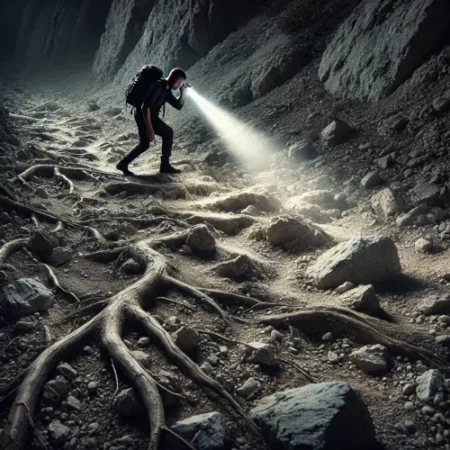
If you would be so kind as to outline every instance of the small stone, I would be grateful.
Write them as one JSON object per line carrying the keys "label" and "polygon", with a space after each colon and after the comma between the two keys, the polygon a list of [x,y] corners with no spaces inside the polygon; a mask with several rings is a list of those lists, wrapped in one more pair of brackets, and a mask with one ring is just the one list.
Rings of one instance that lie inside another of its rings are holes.
{"label": "small stone", "polygon": [[67,399],[67,405],[72,409],[79,411],[81,410],[81,404],[79,400],[73,396],[69,396]]}
{"label": "small stone", "polygon": [[186,245],[193,251],[199,253],[213,253],[216,249],[215,238],[206,225],[201,224],[199,225],[195,225],[191,230],[188,236],[186,241]]}
{"label": "small stone", "polygon": [[345,122],[342,120],[337,119],[332,122],[321,132],[321,136],[322,140],[326,145],[331,146],[337,145],[343,143],[348,140],[349,136],[353,133],[353,129]]}
{"label": "small stone", "polygon": [[270,345],[260,342],[252,342],[248,344],[245,350],[245,354],[248,362],[270,366],[274,367],[278,367],[279,363]]}
{"label": "small stone", "polygon": [[322,341],[327,342],[332,342],[334,341],[334,337],[332,333],[330,332],[326,332],[322,337]]}
{"label": "small stone", "polygon": [[62,424],[59,420],[55,419],[50,424],[48,427],[49,437],[51,443],[59,447],[63,445],[68,439],[70,435],[70,429],[66,426]]}
{"label": "small stone", "polygon": [[382,371],[386,370],[388,361],[388,353],[387,348],[381,345],[377,344],[377,345],[363,347],[351,353],[350,358],[352,362],[356,365],[356,367],[368,373]]}
{"label": "small stone", "polygon": [[147,347],[150,343],[150,338],[148,337],[141,337],[137,342],[137,346],[140,347]]}
{"label": "small stone", "polygon": [[65,362],[59,365],[56,369],[56,373],[62,376],[71,381],[75,379],[78,375],[78,373],[72,366]]}
{"label": "small stone", "polygon": [[205,361],[200,367],[207,375],[211,375],[214,369],[212,365],[207,361]]}
{"label": "small stone", "polygon": [[411,402],[409,401],[404,404],[404,409],[407,411],[411,411],[415,410],[414,404]]}
{"label": "small stone", "polygon": [[283,340],[283,336],[279,331],[274,329],[274,330],[271,331],[271,338],[277,341],[281,341]]}
{"label": "small stone", "polygon": [[367,189],[371,189],[372,188],[380,185],[384,183],[383,179],[378,172],[374,171],[367,174],[361,181],[361,185]]}
{"label": "small stone", "polygon": [[120,268],[123,272],[127,274],[134,275],[139,274],[143,272],[141,265],[131,258],[130,258],[124,262]]}
{"label": "small stone", "polygon": [[197,331],[187,326],[183,326],[173,334],[174,342],[183,352],[188,353],[192,352],[197,349],[197,347],[200,341],[200,337]]}
{"label": "small stone", "polygon": [[125,417],[130,417],[135,415],[139,413],[141,407],[140,403],[136,394],[132,388],[128,388],[123,390],[118,393],[114,403],[116,411],[121,415]]}
{"label": "small stone", "polygon": [[338,295],[344,294],[345,292],[349,291],[355,287],[353,283],[349,282],[346,282],[336,288],[335,291]]}
{"label": "small stone", "polygon": [[92,355],[94,352],[94,351],[91,346],[86,346],[83,348],[83,352],[88,355]]}
{"label": "small stone", "polygon": [[35,193],[38,197],[43,198],[45,199],[49,197],[49,196],[47,192],[44,188],[40,187],[38,187],[35,191]]}
{"label": "small stone", "polygon": [[413,395],[415,392],[416,388],[415,384],[410,383],[406,383],[408,384],[405,384],[402,391],[403,393],[403,395],[408,396]]}
{"label": "small stone", "polygon": [[251,377],[239,388],[236,391],[238,395],[245,398],[249,398],[250,397],[260,390],[260,384],[252,377]]}
{"label": "small stone", "polygon": [[419,238],[415,243],[415,250],[422,253],[429,253],[431,252],[433,248],[433,243],[428,240],[424,238]]}
{"label": "small stone", "polygon": [[253,216],[260,216],[261,214],[261,212],[253,205],[249,205],[249,206],[242,210],[241,213],[242,214]]}
{"label": "small stone", "polygon": [[430,415],[430,416],[434,414],[435,412],[434,408],[427,405],[424,405],[421,410],[424,415]]}
{"label": "small stone", "polygon": [[87,388],[88,392],[92,395],[93,395],[97,392],[98,384],[97,382],[93,381],[92,381],[88,383]]}

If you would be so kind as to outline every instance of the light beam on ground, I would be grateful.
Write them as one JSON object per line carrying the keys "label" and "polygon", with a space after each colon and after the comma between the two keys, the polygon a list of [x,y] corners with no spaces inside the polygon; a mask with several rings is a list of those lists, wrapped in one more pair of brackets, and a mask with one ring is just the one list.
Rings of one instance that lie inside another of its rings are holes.
{"label": "light beam on ground", "polygon": [[254,170],[258,170],[267,167],[270,161],[270,155],[276,151],[276,144],[269,138],[259,131],[254,129],[249,125],[241,122],[229,112],[215,105],[206,99],[191,87],[188,90],[189,95],[209,122],[213,125],[219,136],[224,142],[227,148],[247,169]]}

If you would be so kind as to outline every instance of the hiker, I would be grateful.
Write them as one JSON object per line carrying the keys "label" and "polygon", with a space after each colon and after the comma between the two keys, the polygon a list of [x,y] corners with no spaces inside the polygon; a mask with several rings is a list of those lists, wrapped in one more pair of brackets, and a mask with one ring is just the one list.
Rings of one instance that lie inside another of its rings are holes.
{"label": "hiker", "polygon": [[[127,102],[135,107],[135,119],[137,124],[140,142],[136,147],[117,164],[116,168],[126,175],[133,175],[128,166],[132,161],[149,148],[151,142],[155,141],[155,135],[162,137],[162,152],[160,168],[161,173],[175,174],[182,171],[171,165],[169,161],[171,154],[173,142],[173,129],[160,118],[160,113],[166,102],[176,109],[181,110],[185,102],[186,86],[183,84],[187,77],[185,72],[179,68],[173,68],[167,79],[162,77],[162,71],[154,66],[145,66],[137,75],[127,93]],[[177,99],[171,90],[180,89],[180,95]],[[145,86],[145,74],[151,80],[149,85]],[[142,92],[146,93],[143,97],[142,103]],[[137,92],[140,88],[141,93]]]}

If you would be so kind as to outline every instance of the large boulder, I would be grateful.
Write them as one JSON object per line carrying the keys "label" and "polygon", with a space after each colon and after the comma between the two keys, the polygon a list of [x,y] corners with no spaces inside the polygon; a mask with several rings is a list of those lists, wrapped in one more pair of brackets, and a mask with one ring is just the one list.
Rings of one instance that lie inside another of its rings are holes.
{"label": "large boulder", "polygon": [[356,238],[339,244],[322,254],[318,259],[308,270],[308,275],[313,278],[320,289],[335,288],[347,281],[357,284],[368,284],[393,279],[401,273],[401,267],[396,246],[390,238],[385,236],[371,236],[362,238]]}
{"label": "large boulder", "polygon": [[54,304],[54,296],[52,292],[40,282],[31,278],[22,278],[9,284],[2,289],[0,300],[0,314],[15,317],[23,317],[38,312],[42,312],[47,310]]}
{"label": "large boulder", "polygon": [[251,416],[261,428],[269,441],[272,448],[283,450],[368,450],[376,448],[376,442],[373,425],[367,408],[357,393],[349,385],[339,382],[312,384],[299,388],[291,389],[265,397],[251,410]]}
{"label": "large boulder", "polygon": [[[224,418],[219,412],[211,412],[190,417],[184,420],[176,422],[170,429],[192,444],[198,450],[224,450],[225,448],[226,431]],[[178,446],[174,443],[175,447],[173,447],[178,449]]]}
{"label": "large boulder", "polygon": [[340,27],[324,53],[320,64],[319,73],[320,80],[324,82],[327,90],[334,94],[342,97],[375,101],[387,96],[406,80],[432,53],[450,33],[448,22],[450,15],[450,3],[442,0],[413,0],[406,2],[395,0],[364,0]]}

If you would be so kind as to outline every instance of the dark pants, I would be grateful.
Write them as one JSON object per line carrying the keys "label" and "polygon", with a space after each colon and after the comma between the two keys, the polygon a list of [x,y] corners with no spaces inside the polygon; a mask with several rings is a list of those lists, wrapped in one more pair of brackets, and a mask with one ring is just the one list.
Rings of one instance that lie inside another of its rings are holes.
{"label": "dark pants", "polygon": [[[173,143],[173,129],[169,126],[156,114],[151,114],[151,120],[154,132],[154,133],[162,138],[162,159],[170,159]],[[140,142],[124,159],[128,164],[150,147],[150,143],[147,134],[147,128],[142,110],[137,108],[135,112],[135,118],[138,129]]]}

